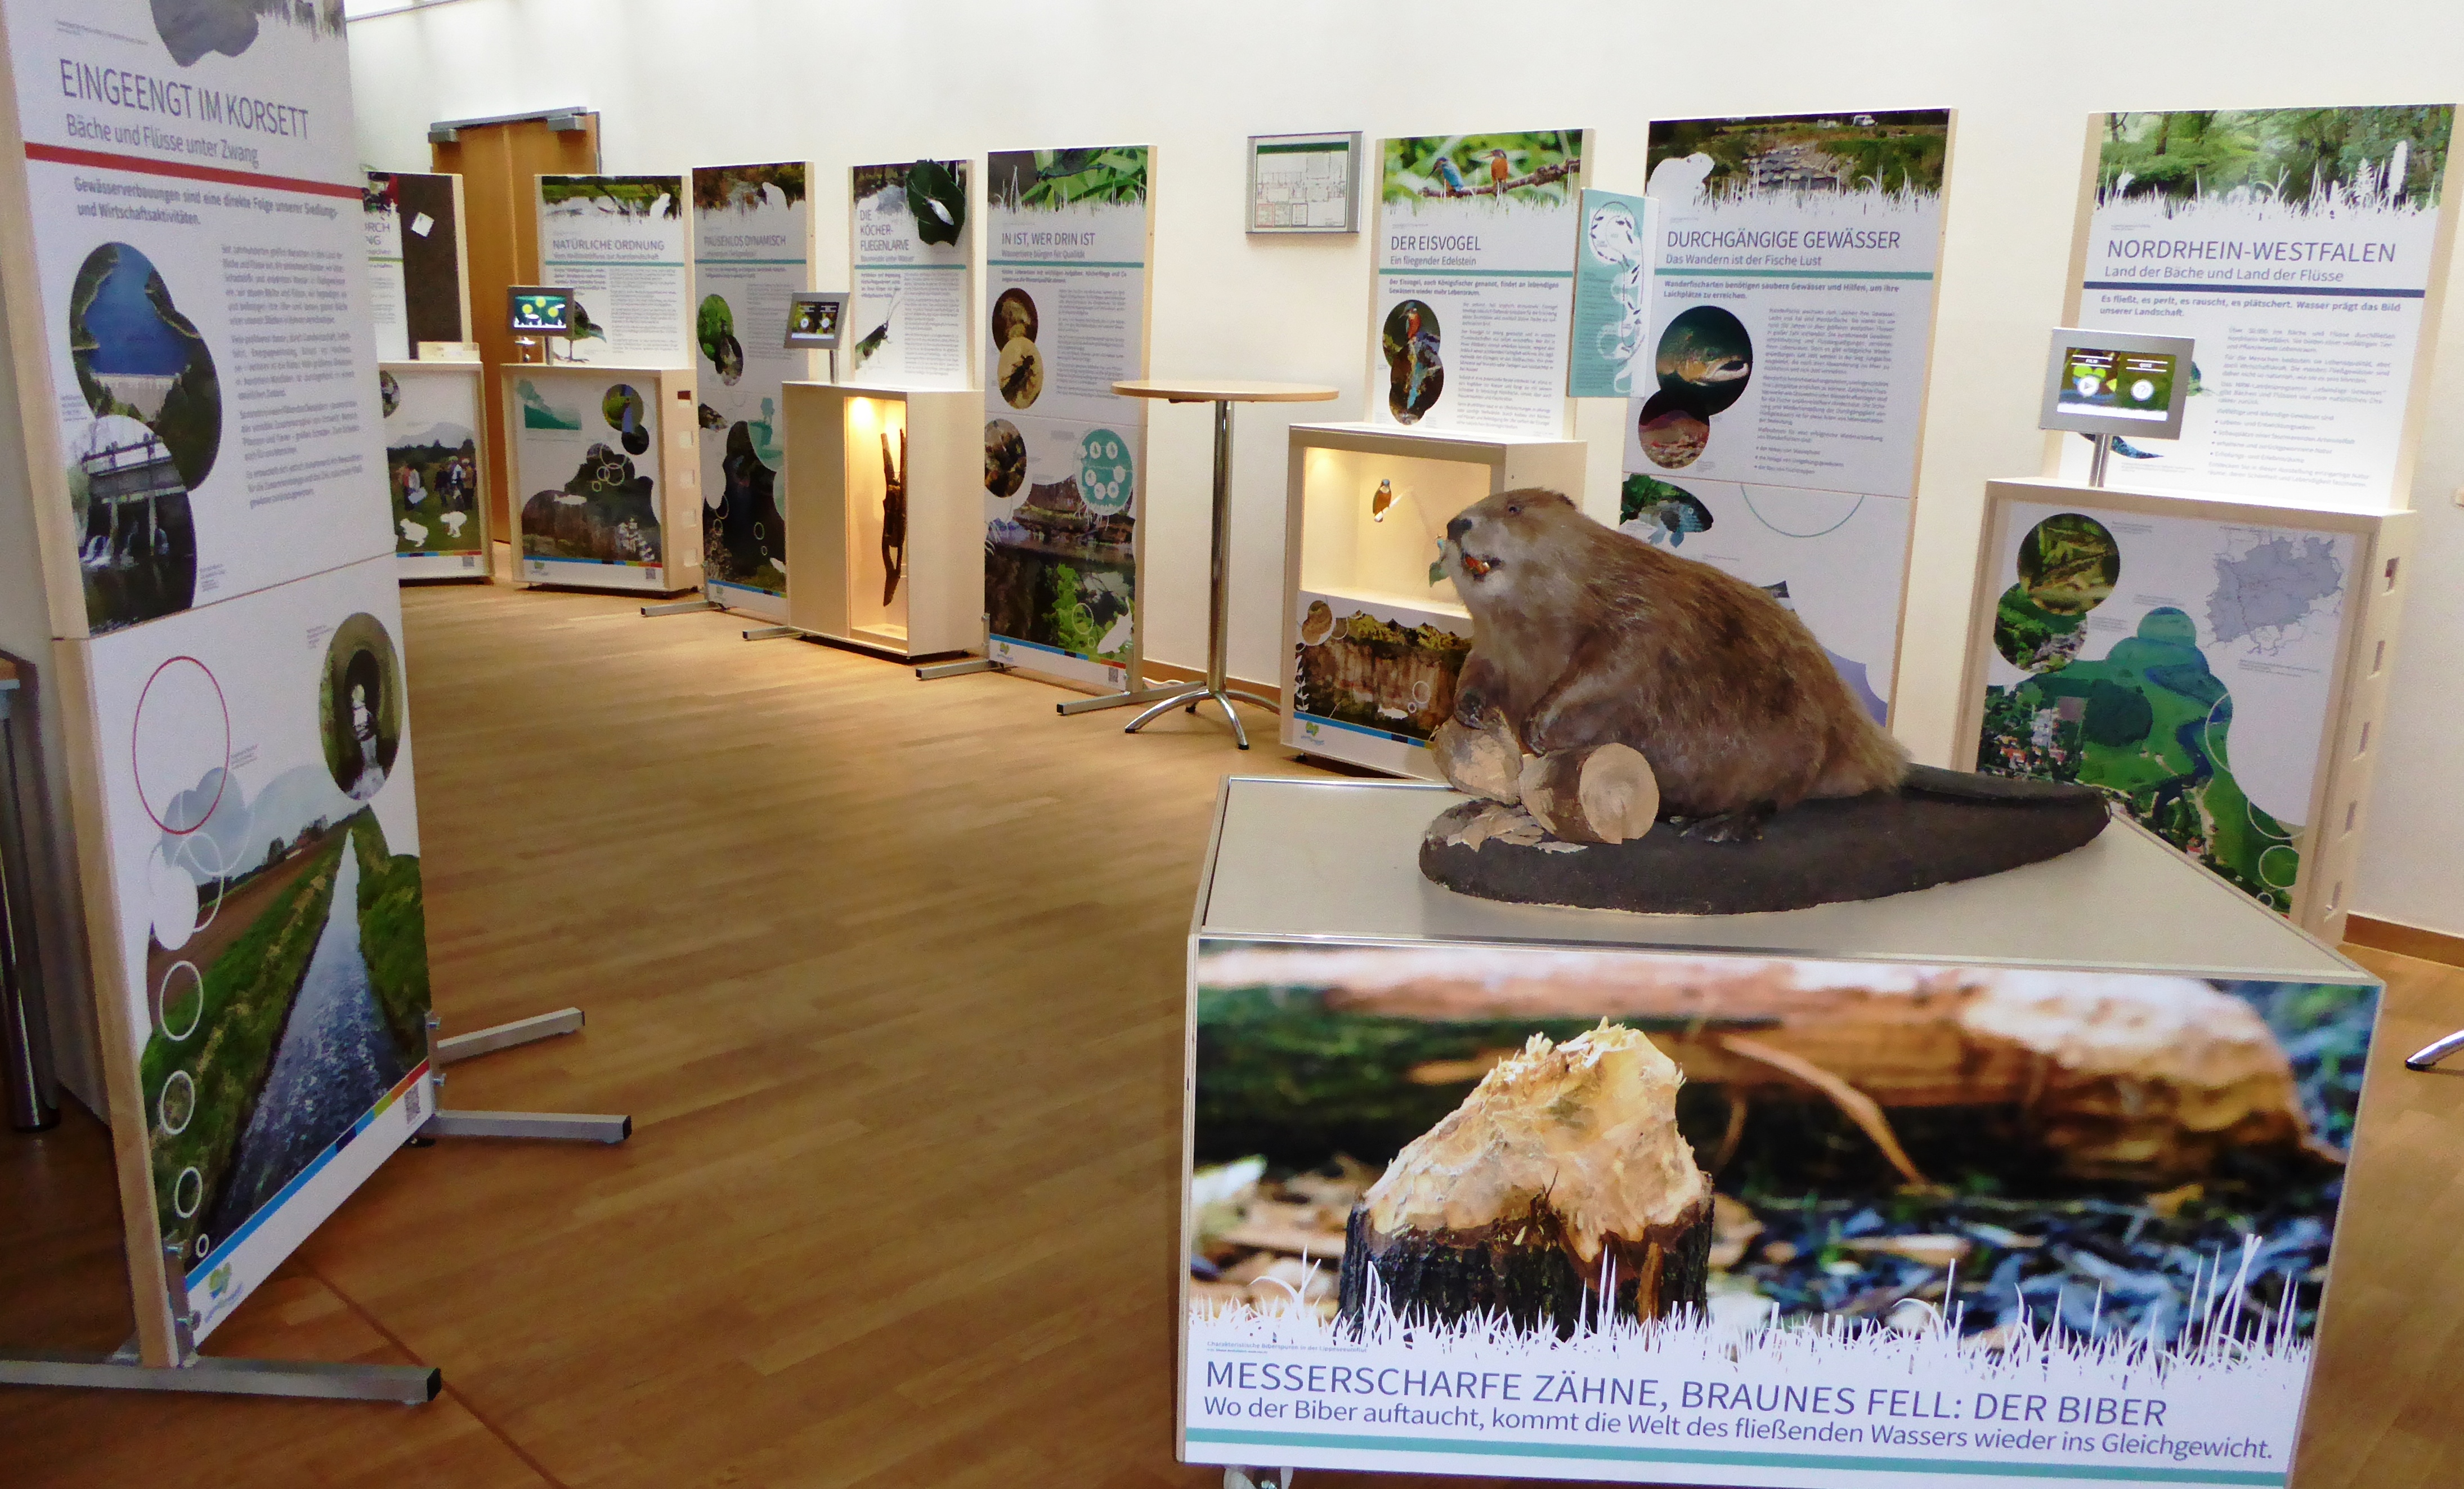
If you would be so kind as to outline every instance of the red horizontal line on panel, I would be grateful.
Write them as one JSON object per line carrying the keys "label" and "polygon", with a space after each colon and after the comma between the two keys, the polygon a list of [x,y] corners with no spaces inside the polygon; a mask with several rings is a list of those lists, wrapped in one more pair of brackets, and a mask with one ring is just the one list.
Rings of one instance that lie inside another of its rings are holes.
{"label": "red horizontal line on panel", "polygon": [[361,186],[252,173],[140,157],[29,143],[24,149],[29,160],[302,193],[355,199],[363,194]]}

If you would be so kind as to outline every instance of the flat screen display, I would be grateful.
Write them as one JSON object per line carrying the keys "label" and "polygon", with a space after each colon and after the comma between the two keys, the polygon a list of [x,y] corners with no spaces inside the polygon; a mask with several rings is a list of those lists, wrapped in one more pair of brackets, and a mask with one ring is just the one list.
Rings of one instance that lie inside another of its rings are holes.
{"label": "flat screen display", "polygon": [[572,330],[573,292],[567,288],[516,286],[509,289],[509,327],[517,335],[567,336]]}
{"label": "flat screen display", "polygon": [[840,344],[847,296],[841,292],[797,292],[792,298],[788,310],[784,344],[790,348],[835,349]]}
{"label": "flat screen display", "polygon": [[2134,438],[2179,438],[2186,396],[2195,376],[2190,340],[2066,327],[2054,332],[2040,428],[2096,434],[2127,435]]}

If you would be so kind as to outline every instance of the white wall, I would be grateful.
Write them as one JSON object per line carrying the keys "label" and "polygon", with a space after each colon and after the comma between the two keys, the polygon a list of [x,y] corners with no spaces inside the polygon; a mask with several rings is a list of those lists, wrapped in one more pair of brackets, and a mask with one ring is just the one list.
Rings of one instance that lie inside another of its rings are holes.
{"label": "white wall", "polygon": [[[2464,9],[2433,3],[2153,5],[2098,25],[2080,8],[1897,0],[1737,0],[1708,9],[1659,0],[1562,0],[1527,9],[1440,0],[1405,5],[1264,0],[1223,6],[1152,0],[918,0],[861,6],[762,0],[459,0],[351,27],[363,153],[375,167],[426,169],[428,122],[580,102],[602,111],[604,163],[616,172],[802,157],[819,162],[823,275],[844,275],[844,167],[854,163],[1118,141],[1158,146],[1153,370],[1331,382],[1344,398],[1298,416],[1360,416],[1367,351],[1368,242],[1357,238],[1249,240],[1241,231],[1244,137],[1251,133],[1358,128],[1368,135],[1561,125],[1594,128],[1594,184],[1640,190],[1646,122],[1653,118],[1943,105],[1961,111],[1948,198],[1948,239],[1901,691],[1901,733],[1924,759],[1947,763],[1983,482],[2040,467],[2035,413],[2045,330],[2058,321],[2086,113],[2097,109],[2441,102],[2464,96]],[[2442,368],[2414,498],[2427,528],[2386,737],[2360,911],[2464,934],[2464,805],[2444,768],[2464,722],[2453,639],[2464,621],[2464,434],[2439,416],[2464,391],[2464,294],[2440,327]],[[1204,657],[1208,416],[1200,407],[1156,409],[1152,426],[1148,531],[1150,655],[1189,666]],[[1263,407],[1238,415],[1232,670],[1262,680],[1278,677],[1285,421]]]}

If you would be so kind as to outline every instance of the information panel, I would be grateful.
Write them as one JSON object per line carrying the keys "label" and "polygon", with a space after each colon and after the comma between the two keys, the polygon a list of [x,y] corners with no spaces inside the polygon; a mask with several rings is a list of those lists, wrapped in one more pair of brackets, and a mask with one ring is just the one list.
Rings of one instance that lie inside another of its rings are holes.
{"label": "information panel", "polygon": [[986,609],[991,659],[1097,686],[1123,687],[1138,654],[1136,530],[1144,471],[1145,402],[1113,394],[1114,382],[1144,377],[1153,151],[1145,145],[995,152],[988,160],[989,334],[985,346]]}
{"label": "information panel", "polygon": [[698,375],[704,581],[709,598],[776,622],[786,620],[785,523],[783,513],[783,383],[809,376],[810,354],[784,346],[789,297],[810,287],[811,215],[804,163],[696,168],[692,176],[694,207],[695,369]]}
{"label": "information panel", "polygon": [[683,367],[693,363],[683,176],[541,176],[538,177],[539,244],[543,280],[575,290],[573,330],[567,347],[574,362]]}
{"label": "information panel", "polygon": [[161,1240],[177,1248],[201,1337],[222,1320],[426,1118],[429,1000],[409,726],[395,561],[389,554],[78,645],[91,698],[101,797],[100,826],[119,942],[97,952],[99,996],[118,1000],[143,1101],[142,1120]]}
{"label": "information panel", "polygon": [[346,55],[339,12],[160,6],[130,0],[9,0],[1,7],[14,76],[33,273],[9,288],[17,336],[42,338],[54,397],[22,392],[38,478],[55,631],[72,635],[112,631],[390,550],[383,506],[367,499],[381,469],[360,208],[363,188],[352,139]]}
{"label": "information panel", "polygon": [[[2413,427],[2428,380],[2425,308],[2446,280],[2440,240],[2454,109],[2446,105],[2107,114],[2093,119],[2079,279],[2063,323],[2193,339],[2196,350],[2180,440],[2118,439],[2107,479],[2118,486],[2285,498],[2364,510],[2404,505]],[[2089,438],[2062,437],[2059,473],[2083,480],[2090,463]]]}
{"label": "information panel", "polygon": [[[2283,1489],[2290,1469],[2379,989],[2365,980],[2218,979],[2097,967],[1908,964],[1412,940],[1353,943],[1320,933],[1295,940],[1194,937],[1179,1444],[1186,1462],[1773,1489],[2189,1486]],[[1315,841],[1276,866],[1302,875],[1343,848]],[[1841,1085],[1837,1107],[1781,1073],[1811,1070]]]}
{"label": "information panel", "polygon": [[1586,131],[1568,130],[1383,140],[1372,334],[1375,356],[1370,420],[1387,426],[1563,438],[1567,420],[1566,389]]}
{"label": "information panel", "polygon": [[974,264],[974,234],[968,219],[970,163],[964,160],[919,160],[910,163],[852,167],[851,260],[854,275],[847,350],[841,354],[847,383],[903,389],[965,389],[970,375],[969,337]]}
{"label": "information panel", "polygon": [[457,175],[369,172],[363,199],[364,241],[377,355],[384,361],[416,360],[422,343],[460,343],[475,339],[469,322]]}
{"label": "information panel", "polygon": [[2098,787],[2153,832],[2275,909],[2292,910],[2335,700],[2337,668],[2358,544],[2353,533],[2303,526],[2295,511],[2279,526],[2212,520],[2186,501],[2179,516],[2151,513],[2131,505],[2011,503],[2000,516],[2001,549],[1990,557],[1997,598],[1974,767],[1986,773],[2079,781]]}
{"label": "information panel", "polygon": [[1649,193],[1659,211],[1652,231],[1648,327],[1633,362],[1624,440],[1622,515],[1629,530],[1767,588],[1797,610],[1862,703],[1883,720],[1891,700],[1931,348],[1952,118],[1947,110],[1658,121],[1649,128]]}

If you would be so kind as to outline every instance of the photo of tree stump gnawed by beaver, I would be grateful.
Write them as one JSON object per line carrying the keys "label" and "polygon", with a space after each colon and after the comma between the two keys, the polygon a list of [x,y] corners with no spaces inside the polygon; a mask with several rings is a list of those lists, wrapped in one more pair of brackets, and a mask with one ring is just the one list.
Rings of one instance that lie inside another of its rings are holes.
{"label": "photo of tree stump gnawed by beaver", "polygon": [[2085,1358],[2307,1360],[2376,1004],[2373,986],[2219,982],[2181,977],[1487,946],[1313,945],[1207,942],[1198,960],[1188,1300],[1194,1329],[1317,1327],[1329,1340],[1459,1332],[1540,1345],[1614,1325],[1707,1329],[1720,1338],[1777,1339],[1811,1328],[1837,1347],[1919,1336],[1948,1341],[1962,1359],[2060,1346]]}

